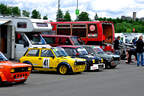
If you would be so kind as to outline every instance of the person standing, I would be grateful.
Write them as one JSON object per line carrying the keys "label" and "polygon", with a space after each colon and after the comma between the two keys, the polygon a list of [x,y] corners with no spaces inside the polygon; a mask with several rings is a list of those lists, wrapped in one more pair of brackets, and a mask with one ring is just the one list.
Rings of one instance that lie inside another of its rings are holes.
{"label": "person standing", "polygon": [[[143,57],[143,53],[144,49],[143,46],[144,48],[143,36],[140,36],[138,40],[136,41],[136,45],[137,59],[137,65],[139,68],[141,62],[141,67],[142,66],[144,66],[143,62],[144,63],[143,59],[144,61]],[[141,57],[141,61],[140,60]]]}
{"label": "person standing", "polygon": [[118,36],[116,40],[114,42],[114,48],[115,54],[120,55],[120,41],[119,43],[120,39],[120,36]]}
{"label": "person standing", "polygon": [[136,45],[137,38],[135,36],[134,39],[132,41],[133,44]]}

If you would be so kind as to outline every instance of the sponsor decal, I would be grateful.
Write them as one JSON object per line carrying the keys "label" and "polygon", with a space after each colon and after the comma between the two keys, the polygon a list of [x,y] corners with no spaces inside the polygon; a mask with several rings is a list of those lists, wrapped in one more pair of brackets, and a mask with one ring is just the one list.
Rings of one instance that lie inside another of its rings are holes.
{"label": "sponsor decal", "polygon": [[94,25],[90,25],[90,31],[95,31],[95,29],[96,29]]}

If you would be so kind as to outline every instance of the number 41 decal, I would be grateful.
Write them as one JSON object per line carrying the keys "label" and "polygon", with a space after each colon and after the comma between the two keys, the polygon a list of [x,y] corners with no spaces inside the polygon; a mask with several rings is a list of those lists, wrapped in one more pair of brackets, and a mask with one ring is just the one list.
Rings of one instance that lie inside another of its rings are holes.
{"label": "number 41 decal", "polygon": [[44,58],[43,61],[43,68],[49,68],[49,58]]}

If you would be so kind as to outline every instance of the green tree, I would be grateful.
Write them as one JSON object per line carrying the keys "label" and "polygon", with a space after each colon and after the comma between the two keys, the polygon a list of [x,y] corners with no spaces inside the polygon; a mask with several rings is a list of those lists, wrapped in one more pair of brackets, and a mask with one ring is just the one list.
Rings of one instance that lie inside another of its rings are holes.
{"label": "green tree", "polygon": [[101,17],[97,19],[100,21],[103,21],[103,18]]}
{"label": "green tree", "polygon": [[21,16],[20,9],[17,7],[12,7],[12,15],[15,16]]}
{"label": "green tree", "polygon": [[78,21],[90,21],[89,14],[86,12],[81,12],[79,16],[78,17]]}
{"label": "green tree", "polygon": [[41,19],[41,15],[40,12],[34,9],[32,12],[32,14],[31,18],[37,19]]}
{"label": "green tree", "polygon": [[48,20],[48,16],[46,15],[47,16],[43,16],[43,20]]}
{"label": "green tree", "polygon": [[6,11],[6,15],[12,15],[12,7],[7,7]]}
{"label": "green tree", "polygon": [[56,19],[58,21],[63,21],[64,20],[64,16],[62,10],[60,8],[57,12]]}
{"label": "green tree", "polygon": [[4,4],[0,4],[0,14],[6,16],[4,15],[12,14],[10,12],[10,8],[9,8],[5,5]]}
{"label": "green tree", "polygon": [[71,17],[69,11],[66,11],[65,15],[64,16],[64,21],[71,21]]}
{"label": "green tree", "polygon": [[23,16],[28,17],[30,16],[30,12],[29,12],[25,10],[22,11]]}
{"label": "green tree", "polygon": [[94,17],[94,20],[98,20],[98,17],[97,12]]}
{"label": "green tree", "polygon": [[107,18],[107,21],[113,21],[113,19],[111,18]]}

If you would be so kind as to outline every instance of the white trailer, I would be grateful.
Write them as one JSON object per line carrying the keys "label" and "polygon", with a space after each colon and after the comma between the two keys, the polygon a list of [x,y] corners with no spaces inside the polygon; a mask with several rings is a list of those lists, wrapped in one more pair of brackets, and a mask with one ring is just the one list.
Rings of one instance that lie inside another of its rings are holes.
{"label": "white trailer", "polygon": [[17,59],[17,60],[24,54],[28,47],[50,47],[50,45],[46,44],[44,39],[42,38],[41,33],[46,32],[47,32],[47,34],[51,33],[52,28],[50,22],[49,24],[47,20],[36,19],[24,18],[17,17],[13,18],[5,17],[1,17],[0,20],[0,51],[2,51],[6,56],[7,57],[11,59]]}

